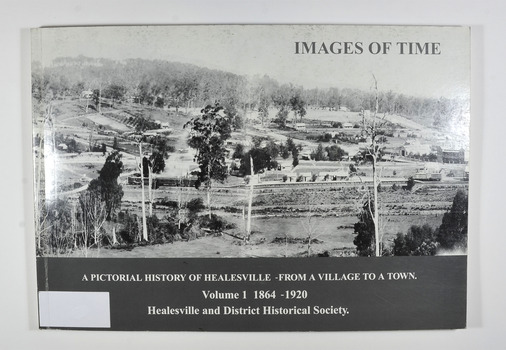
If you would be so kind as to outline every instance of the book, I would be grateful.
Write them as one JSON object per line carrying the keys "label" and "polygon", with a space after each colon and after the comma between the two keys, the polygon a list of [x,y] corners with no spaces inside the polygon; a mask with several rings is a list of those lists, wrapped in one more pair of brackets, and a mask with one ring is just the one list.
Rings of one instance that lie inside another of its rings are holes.
{"label": "book", "polygon": [[446,329],[465,328],[466,316],[470,98],[470,27],[459,26],[281,25],[171,25],[161,26],[52,27],[32,29],[32,96],[35,228],[40,328],[95,329],[130,331],[316,331]]}

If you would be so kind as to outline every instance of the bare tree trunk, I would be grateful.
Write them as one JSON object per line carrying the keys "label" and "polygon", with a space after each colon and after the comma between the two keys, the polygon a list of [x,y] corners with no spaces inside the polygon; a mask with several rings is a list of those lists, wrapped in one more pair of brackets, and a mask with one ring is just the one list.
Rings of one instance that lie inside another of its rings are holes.
{"label": "bare tree trunk", "polygon": [[114,245],[118,244],[116,233],[116,228],[117,227],[113,226],[112,231],[113,240],[112,244]]}
{"label": "bare tree trunk", "polygon": [[45,137],[43,127],[40,134],[39,147],[38,161],[36,178],[36,182],[35,195],[36,195],[35,202],[35,218],[36,216],[35,225],[35,231],[37,235],[37,246],[40,253],[41,245],[41,232],[42,228],[41,217],[41,202],[40,204],[41,199],[41,195],[40,191],[42,174],[43,174],[42,165],[42,160],[44,156],[43,150]]}
{"label": "bare tree trunk", "polygon": [[93,125],[90,130],[89,141],[89,150],[91,153],[92,149],[93,133]]}
{"label": "bare tree trunk", "polygon": [[251,233],[251,214],[252,210],[253,192],[253,179],[254,173],[253,160],[250,154],[250,167],[251,171],[250,182],[250,187],[248,205],[248,217],[246,229],[246,240],[248,240],[249,241]]}
{"label": "bare tree trunk", "polygon": [[[378,196],[378,181],[376,172],[376,155],[373,155],[373,189],[374,211],[374,217],[373,217],[375,233],[375,254],[377,257],[381,256],[380,250],[379,229],[379,219]],[[375,142],[373,140],[373,147],[375,146]]]}
{"label": "bare tree trunk", "polygon": [[208,214],[210,220],[212,216],[211,208],[211,204],[210,191],[210,186],[207,186],[207,198]]}
{"label": "bare tree trunk", "polygon": [[150,166],[148,166],[149,178],[149,184],[148,182],[149,187],[148,191],[149,197],[149,215],[152,216],[153,214],[153,202],[152,183],[152,167]]}
{"label": "bare tree trunk", "polygon": [[180,189],[178,193],[178,230],[180,229],[181,225],[181,220],[182,202],[182,195],[181,190],[182,192],[182,185],[180,180]]}
{"label": "bare tree trunk", "polygon": [[143,170],[144,172],[143,165],[142,142],[139,142],[140,162],[140,169],[141,178],[142,200],[142,236],[143,240],[148,241],[148,237],[146,220],[145,201],[144,177]]}
{"label": "bare tree trunk", "polygon": [[[208,182],[207,183],[207,198],[208,212],[209,218],[210,220],[212,216],[211,209],[211,198],[210,194],[211,186],[211,179],[209,178]],[[209,162],[208,167],[208,171],[209,177],[211,173],[211,167]]]}
{"label": "bare tree trunk", "polygon": [[377,129],[376,120],[379,107],[377,81],[373,74],[375,85],[375,110],[373,118],[372,143],[373,169],[373,183],[374,217],[375,239],[375,253],[376,257],[381,256],[380,248],[379,229],[379,218],[378,195],[378,183],[377,168],[377,158],[379,150],[377,150],[376,143],[376,139]]}
{"label": "bare tree trunk", "polygon": [[242,218],[244,227],[243,227],[244,229],[245,234],[247,231],[247,223],[245,211],[245,207],[243,205],[242,210]]}
{"label": "bare tree trunk", "polygon": [[84,256],[87,257],[88,255],[88,218],[88,210],[87,205],[88,207],[88,200],[84,199],[82,211],[82,217],[83,221],[82,225],[83,231],[83,246]]}
{"label": "bare tree trunk", "polygon": [[98,113],[101,114],[101,93],[102,89],[101,88],[101,83],[99,86],[98,106]]}
{"label": "bare tree trunk", "polygon": [[78,246],[77,243],[77,239],[76,220],[76,203],[74,202],[72,206],[71,213],[71,233],[73,240],[73,244],[74,250],[77,250]]}
{"label": "bare tree trunk", "polygon": [[[49,104],[48,109],[48,119],[50,120],[51,130],[51,153],[50,158],[53,162],[52,168],[52,172],[50,175],[50,180],[51,178],[53,188],[49,191],[52,199],[56,199],[56,195],[58,187],[57,186],[57,180],[56,171],[57,167],[56,156],[56,149],[55,128],[55,124],[54,126],[55,121],[53,115],[53,108],[51,104]],[[49,196],[46,192],[46,198]],[[48,176],[45,177],[47,182]]]}

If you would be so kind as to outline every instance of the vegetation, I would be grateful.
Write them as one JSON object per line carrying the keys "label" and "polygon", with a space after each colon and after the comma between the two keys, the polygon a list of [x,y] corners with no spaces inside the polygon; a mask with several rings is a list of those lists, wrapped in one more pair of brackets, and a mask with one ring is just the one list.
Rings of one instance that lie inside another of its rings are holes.
{"label": "vegetation", "polygon": [[411,226],[411,227],[406,234],[399,233],[393,243],[392,254],[397,256],[426,255],[435,255],[437,250],[438,245],[435,241],[435,234],[433,229],[428,225],[421,226]]}
{"label": "vegetation", "polygon": [[358,222],[354,224],[354,234],[356,235],[353,242],[356,247],[357,255],[366,257],[371,256],[375,256],[374,246],[375,228],[374,230],[375,224],[373,218],[373,213],[375,209],[373,203],[368,200],[363,204],[362,209],[358,216],[359,220]]}
{"label": "vegetation", "polygon": [[115,210],[121,207],[121,199],[123,195],[122,187],[117,181],[119,176],[123,170],[123,164],[121,160],[122,156],[118,151],[114,151],[109,154],[102,168],[99,172],[99,177],[91,181],[88,187],[88,192],[93,192],[100,196],[100,200],[105,203],[106,216],[107,220],[111,220]]}
{"label": "vegetation", "polygon": [[443,249],[467,249],[468,210],[468,196],[463,191],[459,190],[455,196],[450,211],[444,214],[442,222],[436,235],[436,240]]}
{"label": "vegetation", "polygon": [[392,250],[392,255],[435,255],[439,249],[451,250],[454,249],[463,250],[467,249],[467,212],[468,200],[467,196],[463,191],[459,190],[455,195],[451,209],[444,214],[442,222],[438,229],[434,230],[429,225],[417,226],[412,226],[406,234],[399,233],[394,240]]}
{"label": "vegetation", "polygon": [[194,175],[197,175],[197,180],[195,186],[198,190],[203,183],[207,190],[209,216],[211,219],[211,206],[210,191],[213,180],[223,182],[227,176],[227,167],[225,163],[225,142],[230,136],[231,131],[230,120],[228,116],[222,114],[223,108],[218,102],[213,106],[209,105],[202,109],[200,117],[193,118],[184,125],[190,129],[190,136],[188,140],[188,145],[196,150],[195,160],[199,165],[199,171]]}
{"label": "vegetation", "polygon": [[[34,98],[40,101],[49,98],[60,98],[79,95],[86,90],[94,90],[94,101],[96,109],[101,108],[98,99],[105,98],[111,100],[110,105],[129,99],[136,103],[150,106],[154,108],[173,107],[177,109],[210,104],[219,101],[226,108],[241,106],[243,111],[257,109],[260,113],[262,123],[269,115],[269,108],[274,107],[278,110],[274,121],[285,128],[290,111],[301,121],[310,108],[317,109],[338,110],[345,106],[350,112],[374,111],[375,97],[373,92],[347,88],[307,89],[289,84],[280,84],[275,80],[267,76],[251,79],[231,73],[199,67],[189,64],[138,59],[128,59],[120,62],[106,59],[97,59],[81,56],[75,58],[63,57],[55,59],[50,67],[42,68],[35,63],[32,76],[32,91]],[[413,97],[391,91],[379,93],[378,98],[380,102],[378,113],[385,113],[419,117],[430,126],[434,125],[442,129],[451,124],[458,125],[465,117],[461,112],[469,109],[466,102],[460,99]]]}
{"label": "vegetation", "polygon": [[262,148],[253,148],[242,156],[240,167],[240,172],[245,175],[251,175],[250,156],[253,161],[253,170],[255,174],[262,171],[266,169],[270,170],[276,167],[278,163],[274,160],[278,151],[277,152],[277,147],[272,147],[272,144],[271,147],[267,146]]}

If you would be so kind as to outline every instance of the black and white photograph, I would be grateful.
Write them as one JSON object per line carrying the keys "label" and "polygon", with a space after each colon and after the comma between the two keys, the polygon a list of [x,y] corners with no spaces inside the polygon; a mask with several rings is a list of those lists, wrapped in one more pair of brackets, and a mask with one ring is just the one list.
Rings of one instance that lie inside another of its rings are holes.
{"label": "black and white photograph", "polygon": [[38,257],[83,258],[327,258],[467,255],[470,130],[470,27],[460,26],[210,25],[63,27],[33,29],[31,34],[34,189],[36,253]]}

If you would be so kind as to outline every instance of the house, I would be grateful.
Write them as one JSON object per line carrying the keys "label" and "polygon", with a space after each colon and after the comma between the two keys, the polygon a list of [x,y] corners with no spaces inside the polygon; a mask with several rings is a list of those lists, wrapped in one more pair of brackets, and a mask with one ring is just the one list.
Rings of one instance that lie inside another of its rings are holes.
{"label": "house", "polygon": [[347,123],[343,123],[342,126],[343,129],[353,129],[353,125],[354,126],[352,123],[346,122]]}
{"label": "house", "polygon": [[463,149],[457,150],[448,150],[448,149],[442,151],[442,157],[443,163],[458,164],[464,164],[465,162],[465,152]]}
{"label": "house", "polygon": [[295,126],[295,130],[305,132],[307,131],[306,126],[306,124],[304,123],[296,123]]}
{"label": "house", "polygon": [[287,179],[286,178],[286,182],[296,182],[297,178],[297,174],[292,172],[293,173],[286,173],[285,175]]}
{"label": "house", "polygon": [[307,161],[311,160],[311,153],[309,152],[304,152],[300,154],[300,159],[303,160],[309,160]]}
{"label": "house", "polygon": [[312,173],[310,172],[300,172],[302,173],[298,173],[298,178],[296,178],[301,180],[301,182],[307,182],[312,180]]}
{"label": "house", "polygon": [[322,171],[318,173],[318,178],[316,178],[320,181],[341,181],[347,179],[349,176],[349,171],[344,169],[339,169],[341,170],[333,171]]}
{"label": "house", "polygon": [[85,90],[84,92],[83,90],[80,97],[86,99],[91,99],[93,96],[93,92],[90,90]]}

